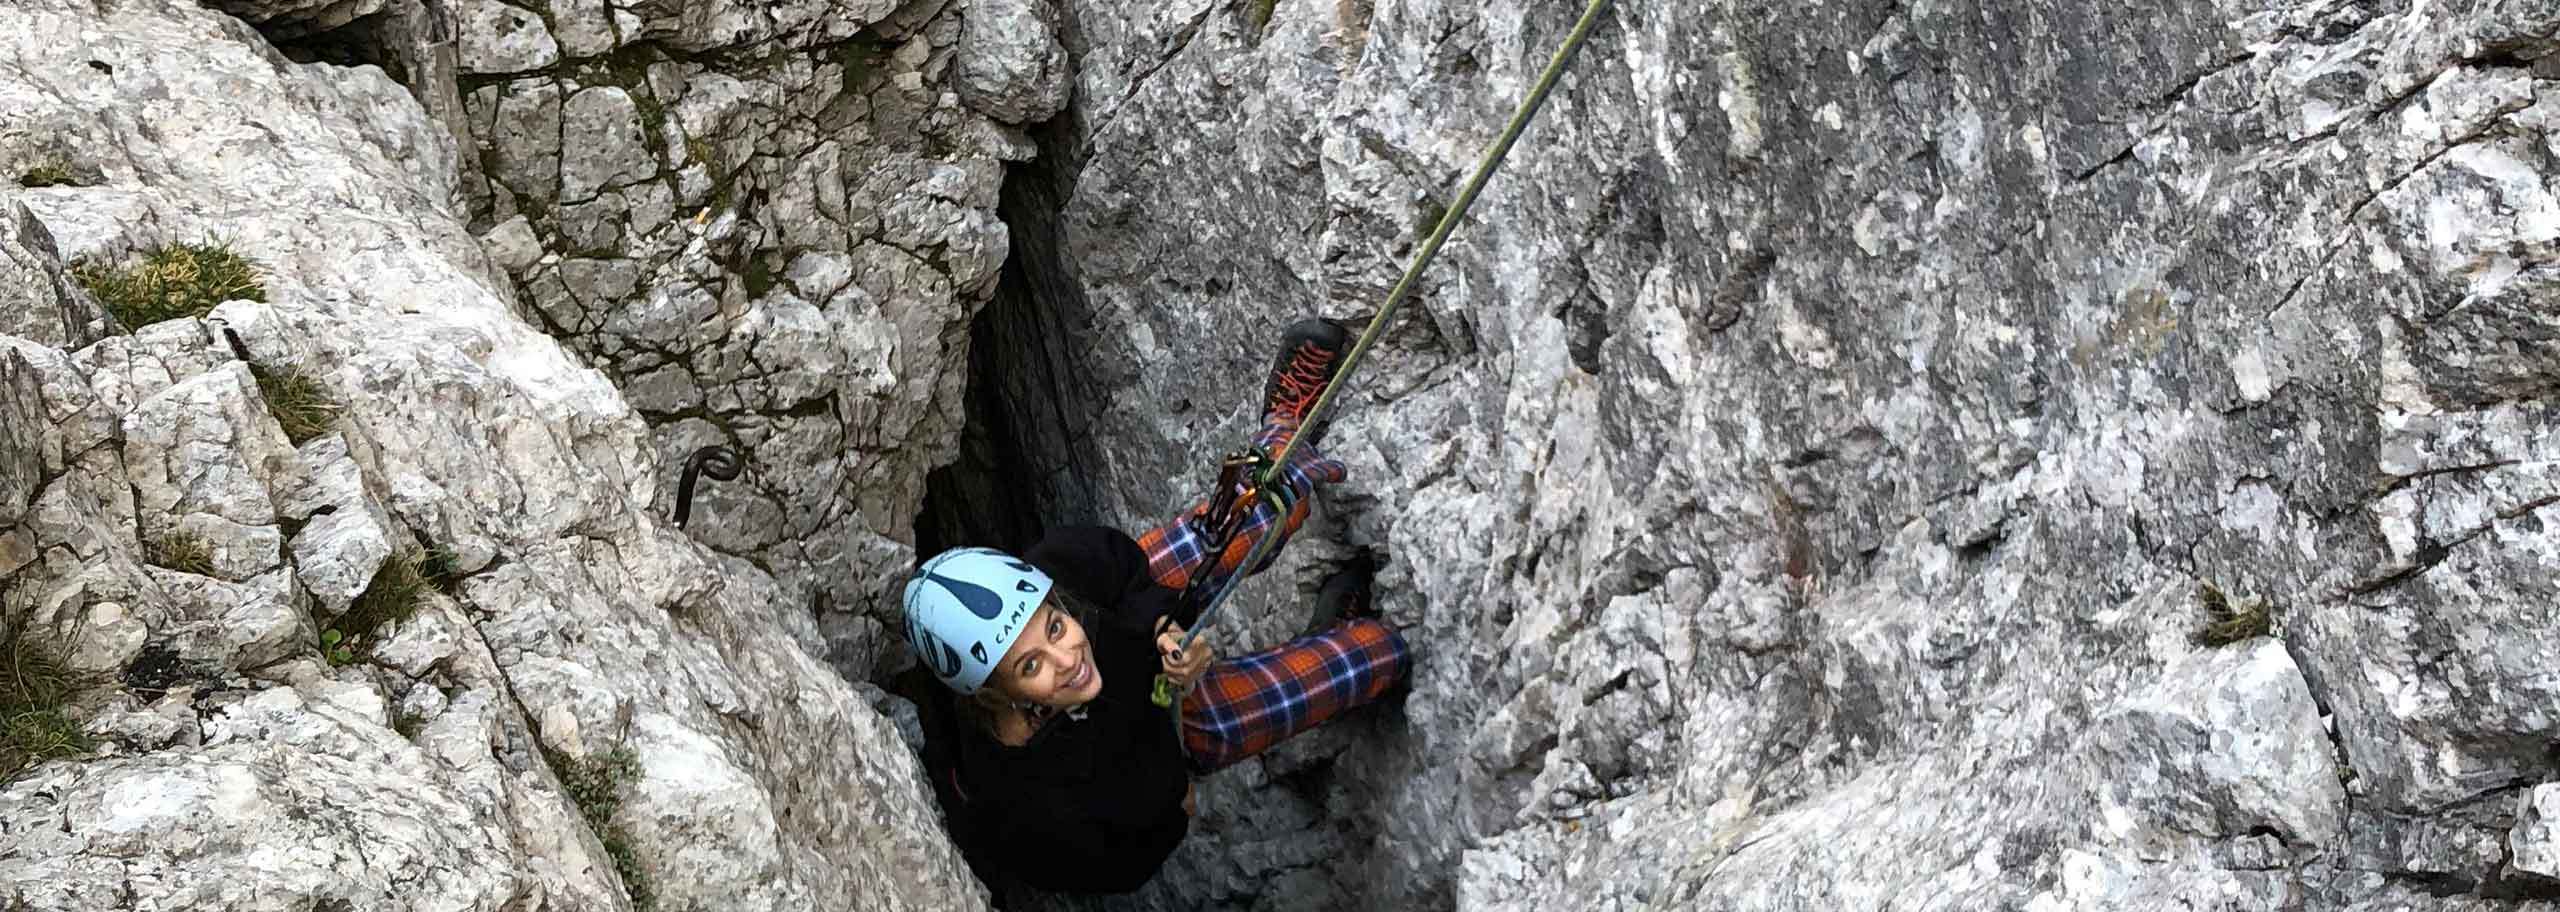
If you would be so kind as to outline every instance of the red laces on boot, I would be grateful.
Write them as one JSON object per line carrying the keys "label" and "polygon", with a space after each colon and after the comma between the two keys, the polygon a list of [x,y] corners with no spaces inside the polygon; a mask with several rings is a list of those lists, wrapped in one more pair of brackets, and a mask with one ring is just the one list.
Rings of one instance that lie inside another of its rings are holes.
{"label": "red laces on boot", "polygon": [[1335,352],[1313,343],[1302,343],[1291,360],[1289,367],[1275,378],[1280,388],[1272,403],[1272,414],[1293,421],[1300,419],[1321,394],[1330,377],[1328,369],[1334,360]]}

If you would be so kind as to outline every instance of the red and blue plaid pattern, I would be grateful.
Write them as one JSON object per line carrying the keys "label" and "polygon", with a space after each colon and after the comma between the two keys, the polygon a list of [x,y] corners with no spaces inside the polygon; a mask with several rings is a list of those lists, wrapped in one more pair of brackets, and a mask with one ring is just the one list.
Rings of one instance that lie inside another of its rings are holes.
{"label": "red and blue plaid pattern", "polygon": [[[1294,498],[1285,523],[1279,523],[1278,511],[1267,503],[1256,502],[1245,523],[1219,556],[1219,572],[1230,573],[1247,557],[1261,535],[1278,522],[1283,538],[1251,572],[1259,572],[1271,563],[1308,516],[1316,485],[1342,482],[1348,474],[1343,462],[1324,456],[1311,442],[1294,449],[1281,473]],[[1175,520],[1140,534],[1136,540],[1146,554],[1151,575],[1162,586],[1179,591],[1185,589],[1208,555],[1209,545],[1196,526],[1207,506],[1205,502],[1194,505]],[[1275,421],[1265,426],[1254,438],[1254,445],[1274,453],[1296,433],[1293,425]]]}
{"label": "red and blue plaid pattern", "polygon": [[1213,663],[1183,701],[1183,743],[1194,770],[1202,775],[1254,756],[1297,734],[1321,725],[1345,710],[1376,700],[1409,672],[1408,645],[1396,631],[1375,619],[1352,620],[1258,654]]}

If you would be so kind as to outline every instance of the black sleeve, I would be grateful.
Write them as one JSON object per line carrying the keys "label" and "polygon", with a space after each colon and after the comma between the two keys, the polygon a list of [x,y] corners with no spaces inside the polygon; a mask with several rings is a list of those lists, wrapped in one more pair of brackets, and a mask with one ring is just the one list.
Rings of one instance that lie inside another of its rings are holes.
{"label": "black sleeve", "polygon": [[1151,639],[1155,620],[1172,611],[1179,598],[1154,582],[1145,553],[1128,534],[1102,526],[1071,526],[1050,530],[1024,557],[1055,580],[1109,615],[1102,620],[1117,628]]}
{"label": "black sleeve", "polygon": [[1015,862],[1011,869],[1029,886],[1054,892],[1083,893],[1126,893],[1136,890],[1150,880],[1187,834],[1190,819],[1177,800],[1138,821],[1116,822],[1071,810],[1072,804],[1035,803],[1033,807],[1017,808],[999,838],[1007,842],[1002,851]]}

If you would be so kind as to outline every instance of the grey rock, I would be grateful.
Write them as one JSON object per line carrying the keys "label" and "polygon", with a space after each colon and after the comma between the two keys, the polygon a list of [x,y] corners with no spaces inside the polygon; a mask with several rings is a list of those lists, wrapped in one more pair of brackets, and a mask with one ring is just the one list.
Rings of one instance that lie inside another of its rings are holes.
{"label": "grey rock", "polygon": [[656,164],[645,142],[639,112],[629,93],[618,87],[594,87],[577,91],[569,96],[561,108],[561,135],[578,137],[578,142],[562,142],[558,198],[567,203],[586,202],[608,187],[650,177]]}
{"label": "grey rock", "polygon": [[956,85],[963,99],[980,112],[1007,124],[1026,124],[1047,119],[1065,107],[1072,87],[1068,56],[1057,36],[1056,9],[1046,0],[968,0],[962,6],[960,42],[957,52]]}
{"label": "grey rock", "polygon": [[2547,878],[2560,878],[2560,829],[2555,829],[2555,822],[2560,822],[2560,785],[2540,784],[2527,791],[2507,843],[2513,858],[2511,864],[2517,870]]}
{"label": "grey rock", "polygon": [[157,540],[192,515],[204,515],[242,527],[272,527],[278,518],[267,481],[289,470],[294,463],[294,450],[266,408],[246,365],[236,364],[182,381],[137,402],[124,420],[124,460],[134,482],[145,533]]}
{"label": "grey rock", "polygon": [[562,50],[571,57],[592,57],[606,53],[615,47],[617,34],[636,34],[641,26],[639,17],[604,0],[557,0],[550,4],[556,37]]}
{"label": "grey rock", "polygon": [[2098,722],[2094,737],[2107,788],[2105,814],[2128,814],[2133,829],[2162,828],[2205,836],[2240,837],[2265,830],[2296,843],[2334,844],[2344,837],[2345,795],[2321,718],[2301,675],[2278,642],[2262,639],[2211,652],[2165,670],[2161,682]]}
{"label": "grey rock", "polygon": [[458,0],[459,66],[467,74],[500,74],[530,71],[550,66],[560,60],[560,48],[538,13],[498,0]]}
{"label": "grey rock", "polygon": [[290,542],[298,579],[327,611],[340,611],[365,591],[376,573],[395,550],[387,529],[363,512],[333,512],[313,518]]}
{"label": "grey rock", "polygon": [[996,209],[1005,166],[1036,151],[1007,119],[1043,118],[1063,101],[1067,66],[1051,10],[1036,6],[883,3],[551,4],[549,23],[569,60],[473,92],[467,106],[490,180],[464,191],[493,257],[503,264],[528,315],[613,379],[653,426],[657,507],[665,515],[679,465],[702,446],[723,445],[747,457],[747,477],[698,488],[688,533],[722,553],[750,556],[790,586],[791,600],[819,611],[832,662],[856,680],[892,671],[906,660],[890,637],[895,608],[882,596],[913,561],[914,523],[928,475],[958,437],[970,323],[995,286],[1008,246]]}
{"label": "grey rock", "polygon": [[233,14],[250,23],[288,35],[298,35],[325,31],[346,25],[360,18],[382,12],[394,0],[207,0],[206,6]]}
{"label": "grey rock", "polygon": [[[1327,441],[1353,472],[1312,534],[1234,607],[1234,649],[1279,642],[1327,562],[1353,546],[1384,555],[1383,604],[1423,652],[1412,697],[1327,749],[1328,775],[1290,778],[1302,752],[1236,771],[1168,870],[1139,895],[1077,909],[1470,908],[2489,908],[2496,892],[2510,821],[2481,817],[2548,773],[2551,554],[2552,364],[2550,214],[2552,8],[2303,2],[2239,11],[2160,5],[1994,15],[1923,4],[1798,5],[1771,12],[1619,4],[1378,345]],[[1247,435],[1274,328],[1305,311],[1365,320],[1569,26],[1576,5],[1059,3],[1075,97],[1012,192],[1021,284],[990,303],[985,453],[1022,453],[1028,467],[960,463],[1024,506],[954,527],[1093,521],[1140,529],[1196,498],[1210,459]],[[2202,584],[2272,603],[2281,640],[2198,651]],[[1280,845],[1375,846],[1309,867]]]}
{"label": "grey rock", "polygon": [[0,322],[0,332],[57,348],[77,348],[99,339],[106,329],[104,312],[68,278],[51,237],[40,221],[14,200],[0,199],[0,251],[7,251],[0,263]]}
{"label": "grey rock", "polygon": [[484,88],[473,94],[474,121],[480,140],[490,152],[489,177],[512,193],[536,201],[557,199],[562,165],[562,90],[550,80],[516,80]]}
{"label": "grey rock", "polygon": [[155,639],[167,645],[182,662],[204,669],[258,670],[308,650],[310,617],[295,604],[290,573],[280,571],[238,582],[151,567],[139,595],[149,600],[147,607],[137,607],[142,621]]}
{"label": "grey rock", "polygon": [[[43,250],[29,231],[0,237],[0,263],[39,263],[122,254],[164,240],[222,237],[264,271],[267,297],[83,345],[0,335],[0,610],[0,617],[70,645],[75,661],[108,673],[69,708],[102,743],[93,755],[53,760],[0,787],[1,880],[37,909],[626,908],[638,883],[619,872],[609,839],[668,907],[984,909],[986,895],[949,844],[907,744],[819,656],[817,625],[786,587],[750,562],[719,559],[661,525],[649,429],[607,379],[526,322],[508,277],[460,213],[469,185],[447,130],[377,69],[292,64],[231,18],[175,0],[33,0],[0,10],[0,137],[71,123],[62,140],[96,151],[115,187],[18,197],[56,244]],[[449,555],[455,578],[367,636],[346,665],[319,656],[318,627],[390,551],[432,547]],[[340,408],[333,433],[293,448],[269,416],[248,364],[312,376]],[[541,78],[482,88],[523,93],[537,117],[637,132],[630,100]],[[636,760],[616,815],[589,820],[564,790],[558,769],[619,748]],[[595,189],[635,214],[661,204],[627,186],[657,171],[589,142],[572,149]],[[515,200],[545,200],[561,186],[555,145],[490,169]],[[214,545],[210,575],[150,565],[156,545],[182,530]]]}
{"label": "grey rock", "polygon": [[77,645],[67,657],[74,666],[92,674],[119,673],[137,658],[146,643],[149,629],[118,604],[113,602],[102,602],[90,606],[70,640]]}
{"label": "grey rock", "polygon": [[[1234,606],[1233,652],[1285,638],[1326,565],[1357,547],[1384,555],[1383,604],[1419,649],[1414,693],[1203,782],[1198,830],[1146,891],[1109,901],[1008,896],[1019,908],[2486,909],[2548,877],[2541,791],[2552,741],[2553,392],[2551,7],[2412,3],[1979,9],[1877,2],[1757,10],[1621,5],[1379,346],[1328,442],[1354,469],[1290,556]],[[233,2],[281,41],[375,15],[413,61],[451,24],[470,63],[376,69],[294,66],[232,22],[176,3],[34,0],[1,13],[0,160],[60,148],[101,185],[12,194],[43,230],[0,232],[1,331],[0,440],[0,571],[10,612],[69,635],[85,665],[174,666],[164,695],[101,691],[83,712],[108,745],[0,788],[6,876],[41,907],[81,908],[133,877],[161,907],[383,905],[616,907],[627,889],[602,847],[617,826],[674,906],[943,908],[985,905],[945,842],[885,696],[845,685],[901,663],[888,591],[912,560],[929,487],[937,539],[1006,542],[1055,521],[1146,526],[1196,497],[1210,457],[1248,432],[1273,328],[1299,312],[1368,313],[1568,24],[1569,9],[1529,3],[551,2],[542,25],[490,7],[446,21],[418,3]],[[269,300],[104,341],[75,334],[60,264],[220,231],[272,272]],[[310,611],[343,599],[382,547],[449,549],[465,577],[346,668],[314,657]],[[347,402],[342,436],[279,448],[230,348],[313,372]],[[617,818],[581,820],[550,768],[623,747],[640,766]],[[699,492],[682,534],[663,526],[676,465],[711,443],[742,450],[750,473]],[[2201,648],[2205,586],[2274,606],[2274,637]],[[151,544],[180,527],[220,540],[211,577],[145,566]],[[170,804],[227,808],[266,844],[315,847],[274,864]],[[465,65],[504,74],[434,121]]]}

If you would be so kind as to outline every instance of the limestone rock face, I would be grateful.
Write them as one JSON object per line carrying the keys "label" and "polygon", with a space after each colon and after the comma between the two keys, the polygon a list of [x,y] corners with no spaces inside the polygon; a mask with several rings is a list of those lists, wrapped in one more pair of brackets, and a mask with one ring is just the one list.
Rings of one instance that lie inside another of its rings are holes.
{"label": "limestone rock face", "polygon": [[[791,587],[749,562],[699,546],[661,519],[659,464],[648,424],[608,378],[528,322],[513,279],[470,231],[453,137],[378,68],[294,64],[241,20],[178,0],[31,0],[0,6],[0,173],[19,174],[29,149],[65,156],[80,185],[0,192],[0,634],[48,640],[92,679],[69,710],[97,744],[0,785],[0,907],[42,909],[976,909],[986,897],[946,840],[916,763],[893,726],[827,664],[825,638]],[[63,277],[73,263],[117,264],[143,247],[216,238],[260,267],[265,297],[107,338],[94,302]],[[310,379],[332,404],[325,431],[296,443],[277,420],[285,376]],[[603,136],[632,109],[627,92],[565,92],[558,109]],[[581,140],[566,147],[601,166],[599,186],[657,173],[621,153]],[[400,608],[364,629],[356,603],[399,588],[399,566],[425,566]]]}
{"label": "limestone rock face", "polygon": [[2555,822],[2560,822],[2560,785],[2542,784],[2534,787],[2527,793],[2515,827],[2510,836],[2510,848],[2513,853],[2513,865],[2516,870],[2548,879],[2560,879],[2560,830],[2555,830]]}
{"label": "limestone rock face", "polygon": [[[1853,909],[2479,908],[2541,896],[2542,826],[2518,821],[2523,789],[2552,780],[2560,491],[2560,259],[2558,8],[2546,3],[2271,4],[1619,4],[1367,365],[1330,441],[1354,475],[1330,500],[1332,523],[1241,604],[1229,650],[1268,645],[1292,630],[1323,562],[1354,546],[1385,555],[1384,601],[1421,650],[1419,684],[1405,705],[1218,778],[1195,836],[1147,892],[1100,908]],[[1308,310],[1364,320],[1569,26],[1577,4],[1395,2],[1238,4],[1063,1],[1076,98],[1026,177],[1046,201],[1022,293],[995,303],[997,358],[1038,401],[1002,411],[1039,513],[1137,526],[1197,497],[1213,455],[1242,441],[1277,326]],[[2273,615],[2272,637],[2206,647],[2207,593]]]}
{"label": "limestone rock face", "polygon": [[57,264],[50,233],[23,206],[13,204],[0,212],[0,254],[11,258],[0,261],[0,332],[50,346],[72,348],[97,340],[104,331],[103,315],[85,293],[76,292]]}
{"label": "limestone rock face", "polygon": [[[1703,5],[1623,0],[1372,356],[1327,443],[1354,471],[1283,563],[1234,605],[1221,648],[1242,653],[1293,633],[1325,565],[1358,549],[1384,557],[1383,604],[1420,650],[1414,692],[1205,781],[1193,835],[1155,882],[1128,898],[1006,897],[1026,909],[2510,909],[2560,898],[2558,677],[2560,390],[2560,8],[2545,0],[1957,5],[1884,1]],[[975,909],[989,902],[949,844],[876,677],[901,665],[888,594],[924,527],[1001,545],[1046,521],[1147,525],[1200,495],[1215,454],[1243,440],[1279,326],[1302,312],[1365,320],[1569,26],[1573,8],[1524,0],[907,0],[17,0],[0,17],[0,632],[46,637],[94,680],[71,710],[98,746],[0,784],[0,909]],[[72,269],[214,237],[261,266],[265,295],[119,336]],[[710,444],[746,457],[739,481],[704,483],[684,530],[669,523],[678,465]],[[324,432],[287,437],[274,396],[287,374],[310,378],[335,404]],[[417,567],[401,616],[351,630]],[[957,458],[940,515],[921,517],[931,471]]]}
{"label": "limestone rock face", "polygon": [[[949,459],[958,438],[970,325],[1008,252],[995,208],[1005,165],[1035,151],[1013,125],[1049,116],[1064,100],[1067,72],[1044,5],[1010,0],[878,2],[702,0],[657,4],[475,2],[460,4],[453,24],[476,163],[464,185],[470,221],[537,324],[608,375],[651,426],[656,472],[667,482],[698,448],[723,445],[745,458],[743,478],[698,489],[687,530],[709,546],[767,569],[783,584],[786,601],[819,618],[839,669],[857,681],[899,661],[890,593],[914,561],[914,524],[929,471]],[[673,483],[663,483],[656,507],[670,511]]]}

